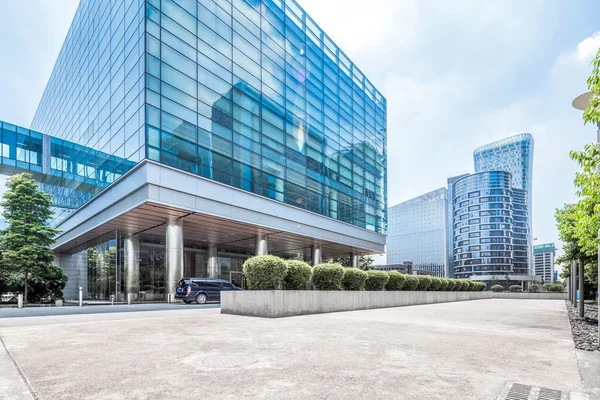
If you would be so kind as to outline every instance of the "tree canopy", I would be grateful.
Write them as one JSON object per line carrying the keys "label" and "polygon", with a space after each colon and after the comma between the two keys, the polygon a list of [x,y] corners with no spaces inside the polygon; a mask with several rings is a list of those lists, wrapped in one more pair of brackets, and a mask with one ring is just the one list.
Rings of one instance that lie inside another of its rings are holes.
{"label": "tree canopy", "polygon": [[[598,170],[600,163],[600,151],[597,143],[589,143],[584,146],[583,150],[570,152],[570,158],[576,162],[581,170],[575,174],[574,184],[578,201],[574,204],[566,204],[561,208],[556,210],[555,217],[557,225],[565,254],[557,259],[563,270],[561,275],[564,279],[570,275],[570,263],[574,260],[580,260],[585,266],[585,280],[590,292],[596,292],[598,281],[598,253],[600,222],[600,174]],[[587,81],[591,96],[589,106],[583,113],[584,124],[591,123],[598,125],[600,130],[600,48],[592,64],[592,72]]]}
{"label": "tree canopy", "polygon": [[54,254],[50,247],[53,242],[58,230],[46,225],[52,214],[52,196],[39,189],[31,174],[21,173],[7,179],[7,189],[0,204],[4,209],[3,213],[7,227],[0,233],[1,279],[12,282],[13,286],[24,286],[26,302],[29,283],[30,278],[41,291],[55,293],[63,289],[66,282],[66,277],[60,268],[53,266]]}

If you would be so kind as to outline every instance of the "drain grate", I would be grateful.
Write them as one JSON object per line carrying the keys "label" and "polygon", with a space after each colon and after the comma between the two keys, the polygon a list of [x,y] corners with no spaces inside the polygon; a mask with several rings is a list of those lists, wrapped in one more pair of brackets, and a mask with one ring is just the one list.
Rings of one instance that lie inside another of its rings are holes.
{"label": "drain grate", "polygon": [[257,362],[257,358],[248,355],[238,354],[231,354],[227,355],[219,355],[206,358],[202,360],[202,364],[207,367],[216,368],[233,368],[245,366],[253,364]]}
{"label": "drain grate", "polygon": [[533,387],[531,386],[519,384],[513,384],[509,391],[505,397],[505,400],[529,400],[529,396]]}
{"label": "drain grate", "polygon": [[561,391],[545,388],[540,388],[540,390],[537,399],[540,400],[562,400],[562,395],[563,395]]}
{"label": "drain grate", "polygon": [[568,400],[568,393],[564,393],[558,390],[527,385],[517,383],[507,384],[496,400]]}

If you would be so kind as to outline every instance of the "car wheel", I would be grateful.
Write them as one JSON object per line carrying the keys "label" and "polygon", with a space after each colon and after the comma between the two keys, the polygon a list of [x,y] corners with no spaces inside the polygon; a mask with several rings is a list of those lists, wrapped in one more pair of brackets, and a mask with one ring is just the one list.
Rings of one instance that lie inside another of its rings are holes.
{"label": "car wheel", "polygon": [[206,303],[207,299],[207,296],[205,294],[201,293],[197,295],[196,300],[198,304],[202,304]]}

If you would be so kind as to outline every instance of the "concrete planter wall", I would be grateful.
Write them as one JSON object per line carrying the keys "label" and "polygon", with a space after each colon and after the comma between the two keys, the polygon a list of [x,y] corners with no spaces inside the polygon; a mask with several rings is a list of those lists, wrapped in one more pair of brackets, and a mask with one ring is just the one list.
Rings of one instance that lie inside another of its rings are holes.
{"label": "concrete planter wall", "polygon": [[221,313],[274,318],[310,314],[359,310],[427,304],[492,298],[492,292],[464,292],[382,291],[229,291],[221,293]]}
{"label": "concrete planter wall", "polygon": [[492,298],[507,299],[532,299],[563,300],[568,300],[568,293],[533,293],[523,292],[521,293],[517,292],[513,293],[509,292],[492,292]]}

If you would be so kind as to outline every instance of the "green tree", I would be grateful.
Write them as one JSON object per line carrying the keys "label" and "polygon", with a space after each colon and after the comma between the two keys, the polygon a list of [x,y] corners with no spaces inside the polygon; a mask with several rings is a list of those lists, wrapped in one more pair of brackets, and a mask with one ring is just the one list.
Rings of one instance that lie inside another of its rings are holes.
{"label": "green tree", "polygon": [[[600,153],[597,143],[590,143],[585,145],[583,151],[571,151],[570,156],[580,168],[575,177],[574,182],[576,194],[579,199],[576,204],[568,205],[556,210],[555,217],[557,225],[565,254],[556,260],[562,267],[561,278],[569,277],[571,261],[580,260],[584,266],[584,278],[589,295],[595,294],[598,286],[598,234],[600,227],[600,175],[597,170],[600,165]],[[589,105],[583,113],[584,124],[592,123],[600,127],[600,48],[592,62],[592,71],[587,81],[589,90],[591,94]]]}
{"label": "green tree", "polygon": [[45,224],[52,217],[52,196],[41,191],[30,173],[22,173],[8,178],[6,186],[8,190],[4,193],[3,200],[0,204],[4,209],[3,213],[7,226],[0,234],[1,268],[8,274],[23,275],[24,297],[25,304],[28,298],[29,281],[32,277],[36,284],[43,284],[49,287],[56,286],[51,282],[40,282],[46,279],[58,280],[61,292],[67,280],[63,272],[61,275],[53,265],[54,254],[50,247],[53,242],[58,230]]}

